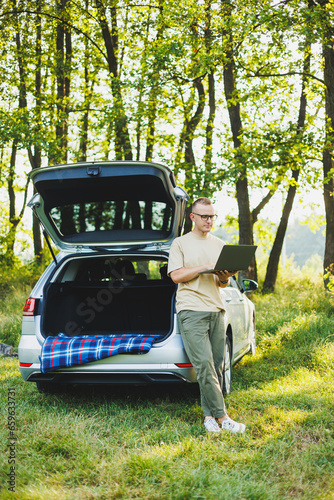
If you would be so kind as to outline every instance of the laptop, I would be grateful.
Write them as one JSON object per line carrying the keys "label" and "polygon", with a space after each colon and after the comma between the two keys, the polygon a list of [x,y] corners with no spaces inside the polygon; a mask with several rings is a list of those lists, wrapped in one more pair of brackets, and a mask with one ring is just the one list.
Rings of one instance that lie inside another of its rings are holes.
{"label": "laptop", "polygon": [[238,271],[247,270],[251,262],[256,250],[257,246],[255,245],[224,245],[214,268],[210,270],[200,272],[199,274],[209,273],[213,273],[217,271],[228,270],[226,271],[233,272]]}

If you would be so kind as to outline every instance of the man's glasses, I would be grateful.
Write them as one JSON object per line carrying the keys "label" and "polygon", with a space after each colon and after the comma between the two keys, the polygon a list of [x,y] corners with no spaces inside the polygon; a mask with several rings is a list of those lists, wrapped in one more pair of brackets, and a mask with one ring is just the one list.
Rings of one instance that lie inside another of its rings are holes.
{"label": "man's glasses", "polygon": [[217,219],[217,215],[216,214],[214,215],[204,215],[196,213],[193,212],[194,215],[196,215],[200,216],[203,221],[208,221],[209,219],[213,221],[215,221]]}

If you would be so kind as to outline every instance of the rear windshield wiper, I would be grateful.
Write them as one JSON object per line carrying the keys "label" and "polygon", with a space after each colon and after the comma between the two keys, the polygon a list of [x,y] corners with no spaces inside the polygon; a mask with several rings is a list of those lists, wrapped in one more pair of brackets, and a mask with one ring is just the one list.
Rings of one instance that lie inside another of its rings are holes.
{"label": "rear windshield wiper", "polygon": [[[104,247],[94,246],[90,246],[89,248],[95,251],[101,251],[111,253],[118,253],[120,252],[120,248],[114,249],[112,249]],[[134,251],[146,248],[147,245],[143,244],[141,245],[137,245],[131,246],[121,250],[123,252],[131,251],[133,250]]]}

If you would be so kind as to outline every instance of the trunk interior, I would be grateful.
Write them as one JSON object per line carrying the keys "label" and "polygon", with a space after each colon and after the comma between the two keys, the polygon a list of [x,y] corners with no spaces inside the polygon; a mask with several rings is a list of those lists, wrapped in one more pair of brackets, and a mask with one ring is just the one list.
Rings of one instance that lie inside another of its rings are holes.
{"label": "trunk interior", "polygon": [[92,259],[72,261],[60,274],[56,281],[50,282],[44,291],[44,300],[42,312],[42,332],[44,337],[57,335],[63,333],[69,336],[124,334],[130,335],[143,334],[157,335],[167,337],[171,332],[173,327],[174,309],[176,286],[166,275],[166,263],[159,260],[144,261],[140,259],[132,260],[129,266],[129,260]]}

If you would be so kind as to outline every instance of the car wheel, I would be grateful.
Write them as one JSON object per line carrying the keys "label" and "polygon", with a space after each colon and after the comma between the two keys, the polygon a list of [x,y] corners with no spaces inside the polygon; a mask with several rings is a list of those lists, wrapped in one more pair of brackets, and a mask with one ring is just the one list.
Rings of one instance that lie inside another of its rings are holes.
{"label": "car wheel", "polygon": [[39,393],[44,394],[56,394],[61,392],[62,391],[62,387],[60,384],[47,382],[43,381],[36,381],[36,386]]}
{"label": "car wheel", "polygon": [[230,337],[226,336],[225,349],[224,363],[223,374],[223,395],[230,394],[232,387],[232,345]]}
{"label": "car wheel", "polygon": [[253,315],[252,325],[251,323],[250,340],[250,347],[249,352],[250,352],[252,356],[254,356],[256,352],[256,331],[255,322],[255,318]]}

